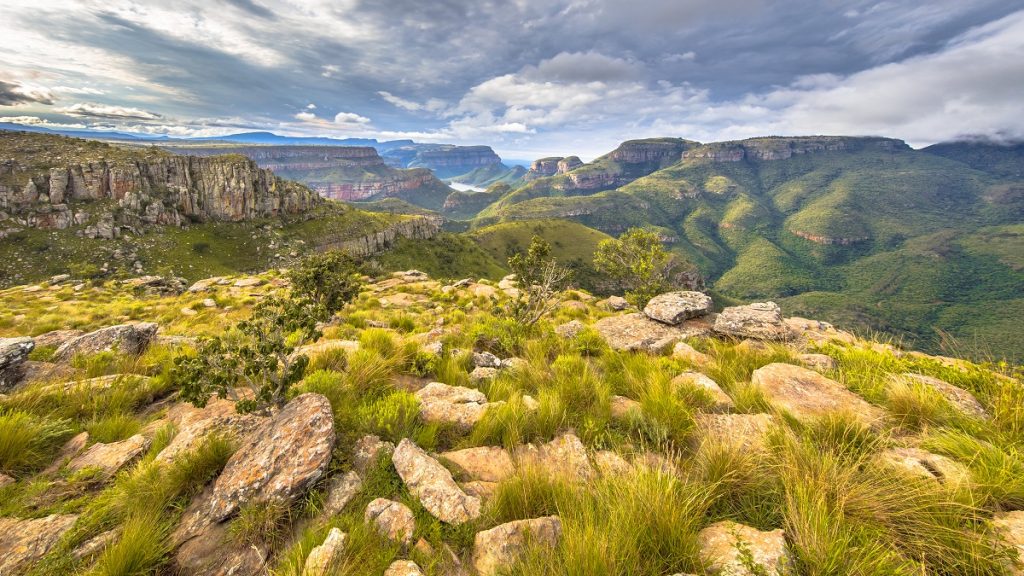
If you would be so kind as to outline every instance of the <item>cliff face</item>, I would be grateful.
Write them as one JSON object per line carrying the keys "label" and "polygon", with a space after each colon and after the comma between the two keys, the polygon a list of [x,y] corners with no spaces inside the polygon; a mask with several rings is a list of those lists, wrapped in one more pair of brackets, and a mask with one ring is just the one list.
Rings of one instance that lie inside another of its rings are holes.
{"label": "cliff face", "polygon": [[412,169],[408,170],[393,170],[391,174],[387,174],[378,179],[344,182],[332,182],[308,181],[305,183],[325,197],[345,201],[359,201],[374,197],[395,197],[428,185],[440,183],[430,171],[425,169]]}
{"label": "cliff face", "polygon": [[433,237],[441,231],[443,219],[438,217],[422,216],[415,216],[390,225],[383,229],[371,234],[354,239],[341,237],[337,238],[325,237],[318,243],[318,247],[323,250],[342,250],[358,257],[369,256],[383,252],[393,246],[395,241],[400,238],[419,239],[428,239]]}
{"label": "cliff face", "polygon": [[708,144],[683,152],[683,159],[702,159],[714,162],[764,161],[785,160],[799,155],[832,152],[871,150],[892,152],[911,149],[903,141],[884,138],[873,138],[814,136],[812,137],[768,137]]}
{"label": "cliff face", "polygon": [[[33,135],[20,158],[11,158],[0,164],[0,222],[7,221],[4,228],[21,227],[60,229],[89,224],[84,233],[90,236],[114,237],[121,227],[138,228],[147,225],[179,225],[192,221],[236,221],[304,212],[320,201],[316,194],[301,185],[283,180],[243,156],[231,155],[204,158],[151,152],[139,153],[107,147],[98,151],[109,155],[81,161],[72,154],[53,154],[52,150],[68,144],[69,139],[46,135]],[[0,133],[4,150],[19,149],[15,140],[26,136],[20,133]],[[35,142],[41,138],[54,141]]]}
{"label": "cliff face", "polygon": [[532,162],[529,170],[524,177],[524,180],[534,180],[539,178],[565,174],[583,165],[583,162],[576,156],[570,156],[568,157],[548,157],[539,159]]}
{"label": "cliff face", "polygon": [[226,152],[243,155],[255,161],[260,167],[276,171],[291,169],[312,169],[338,167],[361,167],[365,168],[385,166],[384,161],[373,147],[351,146],[252,146],[222,147],[165,147],[169,150],[178,153],[200,156],[222,155]]}
{"label": "cliff face", "polygon": [[414,154],[409,155],[410,150],[400,149],[389,151],[388,155],[400,159],[404,166],[410,168],[428,168],[439,178],[449,178],[465,174],[479,168],[501,163],[501,158],[488,146],[421,145],[416,145]]}

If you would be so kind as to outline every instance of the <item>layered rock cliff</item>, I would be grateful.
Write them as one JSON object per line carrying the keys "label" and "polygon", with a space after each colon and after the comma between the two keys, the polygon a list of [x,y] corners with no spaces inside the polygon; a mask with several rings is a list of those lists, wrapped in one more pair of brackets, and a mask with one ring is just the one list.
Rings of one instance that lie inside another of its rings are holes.
{"label": "layered rock cliff", "polygon": [[441,230],[443,219],[439,217],[427,216],[413,216],[389,225],[382,229],[368,235],[355,238],[350,238],[343,236],[333,237],[329,235],[323,236],[317,243],[318,248],[325,250],[341,250],[358,257],[371,256],[382,252],[392,247],[398,238],[419,239],[428,239],[437,235]]}
{"label": "layered rock cliff", "polygon": [[480,168],[501,163],[501,158],[488,146],[463,146],[432,144],[416,144],[387,150],[384,158],[397,166],[409,168],[426,168],[432,170],[437,177],[446,179],[466,174]]}
{"label": "layered rock cliff", "polygon": [[785,160],[799,155],[832,152],[842,152],[872,150],[892,152],[911,149],[902,140],[867,137],[812,136],[810,137],[765,137],[734,141],[711,143],[683,152],[683,159],[703,159],[715,162],[764,161]]}
{"label": "layered rock cliff", "polygon": [[0,131],[0,188],[0,230],[27,228],[58,229],[83,226],[86,236],[115,237],[122,228],[136,229],[149,225],[181,225],[191,222],[214,221],[238,221],[303,212],[315,206],[321,199],[305,186],[281,179],[242,155],[227,155],[212,157],[181,156],[155,150],[128,150],[100,143],[50,135]]}

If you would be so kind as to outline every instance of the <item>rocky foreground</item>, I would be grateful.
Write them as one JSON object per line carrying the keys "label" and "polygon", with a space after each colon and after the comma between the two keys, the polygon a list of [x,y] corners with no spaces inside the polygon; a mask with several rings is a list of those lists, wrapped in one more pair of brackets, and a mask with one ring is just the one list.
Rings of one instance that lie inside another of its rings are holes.
{"label": "rocky foreground", "polygon": [[[122,573],[249,574],[517,574],[562,573],[775,575],[813,573],[1019,573],[1024,537],[1023,461],[1019,457],[1021,381],[1010,370],[994,371],[958,359],[927,356],[864,340],[820,321],[786,317],[773,302],[715,309],[710,297],[696,292],[663,293],[638,312],[617,296],[602,301],[580,291],[565,292],[555,316],[528,332],[500,319],[500,303],[519,292],[514,280],[441,283],[412,270],[379,280],[324,329],[325,338],[303,349],[315,367],[284,407],[268,415],[238,414],[229,399],[215,399],[202,408],[178,401],[165,375],[168,352],[189,348],[198,334],[218,332],[252,302],[288,286],[275,274],[239,279],[218,278],[150,292],[144,283],[92,287],[72,282],[0,291],[0,300],[27,313],[0,317],[4,335],[25,328],[26,336],[0,339],[0,432],[16,413],[41,430],[60,420],[50,451],[26,463],[0,453],[0,574]],[[38,304],[56,314],[124,290],[144,304],[129,322],[106,326],[103,314],[66,318],[74,324],[44,331],[30,316]],[[130,501],[139,485],[167,483],[221,445],[228,446],[218,466],[161,506]],[[849,557],[828,557],[852,541]],[[148,533],[137,524],[141,516],[157,527]]]}

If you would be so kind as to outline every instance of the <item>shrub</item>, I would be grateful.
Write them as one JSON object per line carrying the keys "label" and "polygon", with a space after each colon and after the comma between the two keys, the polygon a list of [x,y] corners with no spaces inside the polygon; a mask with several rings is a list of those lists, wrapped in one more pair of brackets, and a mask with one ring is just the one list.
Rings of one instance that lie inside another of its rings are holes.
{"label": "shrub", "polygon": [[329,314],[333,314],[358,295],[362,282],[362,277],[357,264],[348,254],[340,251],[328,251],[328,252],[306,256],[288,274],[294,296],[302,299],[307,299],[325,308]]}
{"label": "shrub", "polygon": [[525,326],[531,326],[554,309],[558,303],[554,298],[555,293],[565,286],[571,274],[569,269],[561,265],[552,257],[550,244],[538,236],[534,236],[529,247],[525,253],[517,253],[508,259],[509,268],[516,276],[519,292],[505,307],[506,313],[517,322]]}
{"label": "shrub", "polygon": [[594,266],[598,272],[606,275],[624,291],[625,297],[631,304],[642,309],[651,298],[671,288],[675,277],[682,265],[672,254],[668,253],[655,233],[639,228],[630,228],[617,239],[608,239],[600,242],[594,255]]}

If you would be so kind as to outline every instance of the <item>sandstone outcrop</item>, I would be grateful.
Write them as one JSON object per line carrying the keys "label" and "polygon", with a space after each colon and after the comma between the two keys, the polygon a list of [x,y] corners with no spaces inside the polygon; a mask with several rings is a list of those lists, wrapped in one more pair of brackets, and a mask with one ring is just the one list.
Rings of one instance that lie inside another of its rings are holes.
{"label": "sandstone outcrop", "polygon": [[53,362],[68,362],[75,354],[94,354],[99,352],[111,350],[126,354],[137,355],[145,351],[151,341],[156,334],[159,327],[156,323],[138,323],[112,326],[100,329],[71,339],[67,341],[57,349],[53,356]]}
{"label": "sandstone outcrop", "polygon": [[686,320],[705,315],[711,312],[713,303],[710,297],[700,292],[683,291],[660,294],[651,299],[644,308],[643,312],[647,317],[669,325],[677,325]]}
{"label": "sandstone outcrop", "polygon": [[426,422],[436,422],[452,424],[464,431],[468,430],[483,417],[488,405],[487,397],[480,391],[468,388],[434,382],[429,384],[415,393],[420,402],[420,416]]}
{"label": "sandstone outcrop", "polygon": [[983,405],[969,392],[937,378],[919,374],[907,373],[892,377],[894,382],[912,385],[924,386],[933,390],[945,398],[952,406],[968,416],[981,419],[987,418],[988,414]]}
{"label": "sandstone outcrop", "polygon": [[53,514],[42,518],[32,519],[0,518],[0,574],[20,574],[55,546],[63,534],[71,528],[77,519],[76,515]]}
{"label": "sandstone outcrop", "polygon": [[539,446],[530,444],[519,447],[514,455],[520,466],[534,468],[550,475],[559,476],[572,480],[587,480],[595,477],[595,471],[589,460],[586,449],[581,440],[573,433],[567,432],[547,443]]}
{"label": "sandstone outcrop", "polygon": [[156,457],[156,462],[171,463],[178,457],[195,449],[211,434],[215,433],[240,439],[244,438],[262,423],[262,419],[256,415],[238,413],[234,402],[223,399],[214,399],[203,408],[196,408],[188,404],[179,404],[172,408],[167,418],[177,427],[177,432],[172,440]]}
{"label": "sandstone outcrop", "polygon": [[893,139],[868,137],[809,136],[805,137],[763,137],[737,141],[710,143],[683,152],[682,158],[688,160],[708,160],[713,162],[768,161],[785,160],[799,155],[861,150],[870,149],[884,151],[897,151],[910,149],[903,141]]}
{"label": "sandstone outcrop", "polygon": [[695,319],[682,322],[678,325],[672,326],[650,319],[642,313],[632,313],[623,315],[611,316],[598,320],[593,326],[614,350],[638,350],[652,352],[659,352],[679,341],[688,338],[709,335],[712,325],[704,319]]}
{"label": "sandstone outcrop", "polygon": [[783,576],[790,573],[792,560],[782,530],[763,531],[731,521],[722,521],[703,529],[698,535],[701,559],[707,563],[711,573],[726,576]]}
{"label": "sandstone outcrop", "polygon": [[883,417],[883,411],[850,391],[840,383],[827,378],[818,373],[799,366],[780,363],[773,363],[755,370],[751,377],[752,384],[758,387],[773,405],[787,412],[802,421],[808,421],[835,413],[844,413],[854,417],[869,425],[873,425]]}
{"label": "sandstone outcrop", "polygon": [[433,515],[440,520],[451,524],[460,524],[476,518],[480,515],[480,500],[464,493],[455,482],[450,472],[408,439],[403,439],[394,452],[393,461],[395,468],[412,495],[418,498],[423,506]]}
{"label": "sandstone outcrop", "polygon": [[385,572],[383,576],[424,576],[423,572],[415,562],[407,560],[397,560],[391,564]]}
{"label": "sandstone outcrop", "polygon": [[696,433],[694,437],[694,444],[698,446],[706,442],[711,442],[743,450],[760,451],[766,448],[766,436],[776,421],[770,414],[712,414],[704,413],[695,415]]}
{"label": "sandstone outcrop", "polygon": [[491,445],[446,452],[439,455],[450,462],[472,479],[487,482],[501,482],[513,474],[515,470],[511,457],[505,449]]}
{"label": "sandstone outcrop", "polygon": [[20,338],[0,338],[0,391],[12,387],[20,381],[24,374],[24,363],[36,345],[32,338],[22,337]]}
{"label": "sandstone outcrop", "polygon": [[752,338],[762,340],[789,340],[792,336],[792,332],[783,319],[780,308],[773,302],[766,302],[725,308],[716,318],[713,329],[720,334],[741,338]]}
{"label": "sandstone outcrop", "polygon": [[561,539],[562,529],[560,518],[556,515],[528,520],[521,520],[505,523],[488,530],[477,533],[474,540],[473,565],[480,576],[493,576],[520,558],[528,543],[535,543],[542,546],[556,547]]}
{"label": "sandstone outcrop", "polygon": [[688,385],[704,392],[710,397],[712,403],[710,407],[712,411],[721,412],[726,412],[734,407],[734,403],[731,397],[723,391],[721,387],[713,380],[701,372],[684,372],[677,376],[672,380],[672,384],[676,386],[683,386]]}
{"label": "sandstone outcrop", "polygon": [[110,477],[126,465],[142,455],[149,446],[150,441],[142,435],[135,435],[125,440],[106,444],[100,443],[94,444],[83,453],[70,461],[66,466],[72,470],[80,470],[88,468],[94,468],[100,470],[104,477]]}
{"label": "sandstone outcrop", "polygon": [[402,238],[413,239],[430,239],[440,233],[443,219],[427,216],[412,216],[391,224],[380,230],[364,236],[352,238],[347,233],[341,233],[335,236],[326,234],[318,240],[317,248],[321,250],[338,250],[347,252],[357,257],[371,256],[382,252],[392,247],[396,241]]}
{"label": "sandstone outcrop", "polygon": [[402,503],[382,498],[376,498],[367,505],[364,515],[364,522],[374,525],[379,534],[393,541],[406,545],[411,543],[415,527],[415,519],[412,510]]}
{"label": "sandstone outcrop", "polygon": [[347,540],[347,535],[334,526],[329,532],[322,543],[311,550],[306,559],[303,570],[302,576],[327,576],[332,573],[330,568],[343,551]]}

